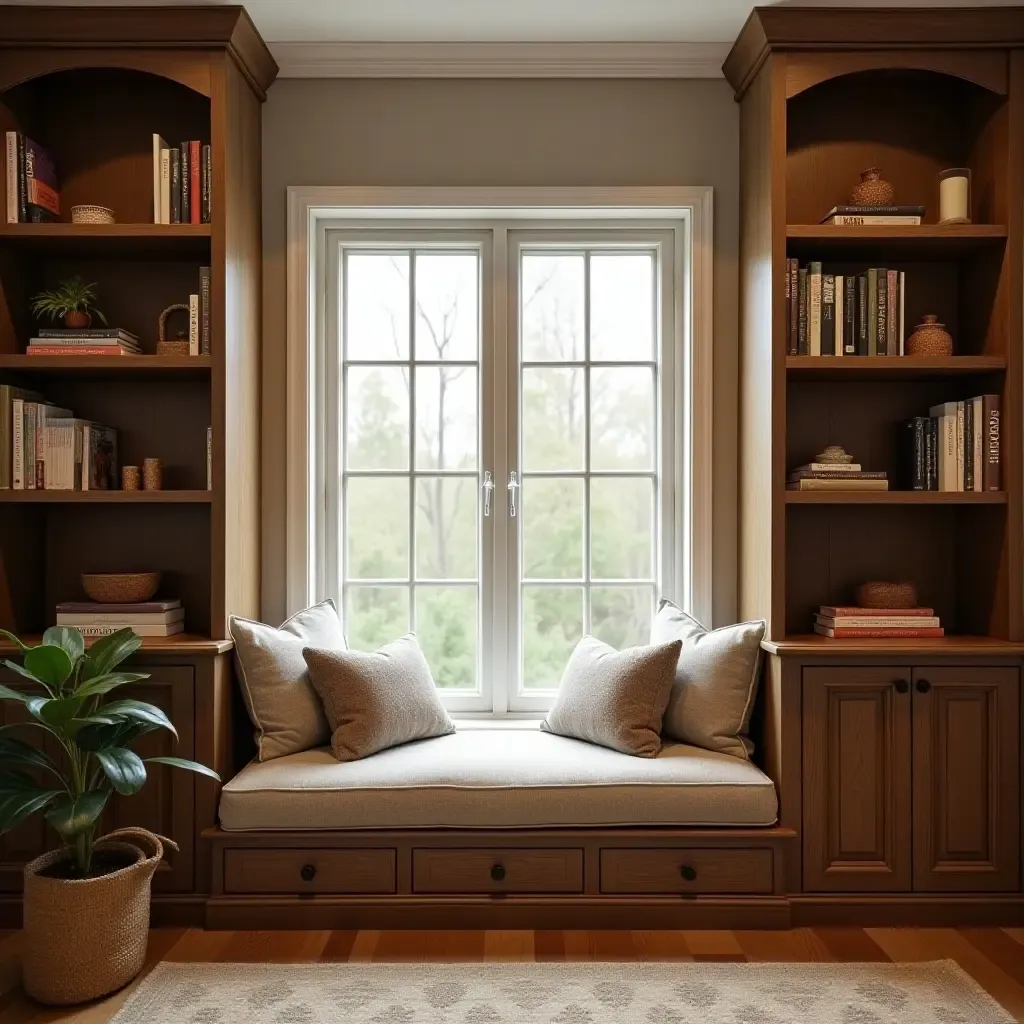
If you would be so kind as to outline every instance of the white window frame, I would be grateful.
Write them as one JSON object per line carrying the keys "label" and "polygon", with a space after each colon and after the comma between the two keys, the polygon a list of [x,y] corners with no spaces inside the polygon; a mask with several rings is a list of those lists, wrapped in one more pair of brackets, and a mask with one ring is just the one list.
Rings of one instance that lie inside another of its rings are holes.
{"label": "white window frame", "polygon": [[[518,370],[515,346],[496,336],[515,322],[508,305],[513,301],[510,237],[529,240],[531,231],[571,230],[578,224],[577,236],[601,225],[650,237],[651,229],[664,233],[676,282],[670,305],[662,309],[664,335],[672,340],[673,352],[663,353],[663,371],[673,374],[674,408],[662,407],[661,433],[671,447],[676,489],[662,501],[661,516],[671,515],[675,541],[674,565],[660,565],[663,593],[711,625],[713,356],[712,335],[712,188],[498,189],[295,187],[288,190],[287,309],[287,438],[286,535],[288,615],[332,593],[338,582],[327,565],[336,555],[328,541],[327,512],[337,504],[327,467],[336,465],[336,436],[327,407],[327,394],[337,394],[337,369],[327,357],[327,323],[335,312],[336,290],[327,286],[334,245],[340,238],[407,235],[409,241],[450,232],[454,239],[490,233],[494,290],[490,293],[485,271],[482,346],[497,344],[510,353],[508,364],[480,378],[481,394],[494,406],[494,416],[480,421],[482,435],[516,412],[505,405]],[[518,664],[517,629],[504,638],[483,637],[480,695],[444,694],[451,710],[472,715],[536,714],[550,702],[550,694],[514,698],[509,689]],[[482,531],[483,555],[504,576],[512,570],[507,530],[496,528]],[[504,483],[510,466],[481,466],[494,471],[496,507],[506,513]],[[493,448],[497,461],[509,461],[510,454]],[[494,601],[501,602],[500,588],[494,587]],[[485,612],[489,597],[481,588]],[[492,621],[503,621],[498,607]]]}

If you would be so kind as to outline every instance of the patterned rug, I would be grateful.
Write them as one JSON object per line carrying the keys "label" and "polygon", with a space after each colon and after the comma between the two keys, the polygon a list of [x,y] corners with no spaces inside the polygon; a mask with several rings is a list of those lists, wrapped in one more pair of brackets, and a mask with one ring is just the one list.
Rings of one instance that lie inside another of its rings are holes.
{"label": "patterned rug", "polygon": [[115,1024],[486,1024],[1013,1024],[1013,1019],[952,961],[905,964],[572,963],[530,964],[159,964],[114,1019]]}

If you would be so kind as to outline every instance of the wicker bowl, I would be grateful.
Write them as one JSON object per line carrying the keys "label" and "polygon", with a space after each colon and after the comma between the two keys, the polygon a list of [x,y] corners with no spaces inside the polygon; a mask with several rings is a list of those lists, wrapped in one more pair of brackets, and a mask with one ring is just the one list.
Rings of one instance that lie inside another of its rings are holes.
{"label": "wicker bowl", "polygon": [[111,209],[94,205],[76,205],[71,208],[71,218],[73,224],[107,225],[115,223],[115,212]]}
{"label": "wicker bowl", "polygon": [[883,608],[902,609],[917,607],[917,594],[915,586],[908,582],[893,582],[869,581],[858,586],[855,593],[855,605],[864,608]]}
{"label": "wicker bowl", "polygon": [[83,573],[80,578],[83,588],[88,597],[98,603],[138,603],[148,601],[157,592],[161,579],[161,572],[137,572],[135,573]]}

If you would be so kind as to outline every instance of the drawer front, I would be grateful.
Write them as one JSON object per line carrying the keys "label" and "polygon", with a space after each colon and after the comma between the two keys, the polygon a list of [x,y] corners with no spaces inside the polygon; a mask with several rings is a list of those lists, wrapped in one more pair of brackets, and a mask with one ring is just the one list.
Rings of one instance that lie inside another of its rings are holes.
{"label": "drawer front", "polygon": [[416,849],[413,854],[413,890],[419,893],[548,893],[583,892],[583,853],[581,849]]}
{"label": "drawer front", "polygon": [[601,892],[606,893],[633,894],[769,893],[773,892],[773,855],[770,849],[747,850],[699,848],[667,848],[645,850],[623,849],[605,849],[601,851]]}
{"label": "drawer front", "polygon": [[396,889],[396,853],[393,848],[348,850],[308,849],[226,850],[225,855],[225,893],[347,893],[352,894],[393,893]]}

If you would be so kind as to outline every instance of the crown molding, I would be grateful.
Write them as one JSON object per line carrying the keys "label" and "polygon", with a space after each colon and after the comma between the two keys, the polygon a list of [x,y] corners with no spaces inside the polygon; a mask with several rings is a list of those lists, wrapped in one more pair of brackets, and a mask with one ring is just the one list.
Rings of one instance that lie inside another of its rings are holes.
{"label": "crown molding", "polygon": [[550,78],[573,79],[590,78],[673,79],[722,77],[722,64],[730,49],[729,43],[637,42],[382,42],[272,43],[270,49],[280,67],[279,78]]}

